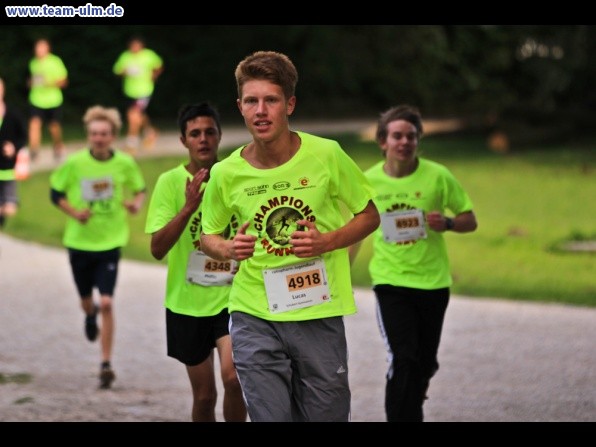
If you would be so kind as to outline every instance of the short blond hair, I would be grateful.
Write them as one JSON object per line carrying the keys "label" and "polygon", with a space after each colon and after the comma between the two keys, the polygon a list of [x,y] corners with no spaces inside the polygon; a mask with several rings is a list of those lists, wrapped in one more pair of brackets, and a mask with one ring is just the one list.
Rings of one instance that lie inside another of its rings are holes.
{"label": "short blond hair", "polygon": [[83,122],[87,128],[92,121],[106,121],[111,125],[113,134],[116,135],[118,134],[122,126],[122,122],[121,117],[119,111],[115,108],[106,108],[99,105],[89,107],[83,117]]}

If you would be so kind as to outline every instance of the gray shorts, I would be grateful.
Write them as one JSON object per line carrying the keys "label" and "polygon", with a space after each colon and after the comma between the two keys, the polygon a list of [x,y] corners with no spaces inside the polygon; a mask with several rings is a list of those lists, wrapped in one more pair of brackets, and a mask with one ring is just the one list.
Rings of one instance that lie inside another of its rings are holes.
{"label": "gray shorts", "polygon": [[0,207],[7,203],[18,204],[17,189],[16,180],[0,180]]}
{"label": "gray shorts", "polygon": [[251,422],[348,422],[350,418],[351,395],[348,378],[347,346],[343,316],[292,322],[274,322],[265,320],[240,312],[231,312],[230,331],[233,349],[233,358],[246,403]]}

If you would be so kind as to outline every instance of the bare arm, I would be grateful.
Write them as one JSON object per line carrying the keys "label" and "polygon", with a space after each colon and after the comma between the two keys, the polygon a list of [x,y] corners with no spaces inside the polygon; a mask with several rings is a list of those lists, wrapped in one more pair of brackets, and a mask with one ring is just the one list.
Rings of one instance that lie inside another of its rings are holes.
{"label": "bare arm", "polygon": [[162,228],[158,231],[152,234],[151,241],[151,253],[156,259],[161,260],[177,242],[187,225],[189,220],[198,208],[202,200],[203,194],[201,190],[201,185],[209,171],[205,169],[200,169],[194,176],[192,181],[187,179],[185,192],[186,198],[185,204],[175,217]]}
{"label": "bare arm", "polygon": [[163,65],[158,68],[153,70],[152,73],[152,80],[155,82],[157,79],[162,73],[164,69]]}
{"label": "bare arm", "polygon": [[66,78],[56,81],[55,85],[60,88],[62,89],[66,87],[68,84],[68,78]]}
{"label": "bare arm", "polygon": [[[477,230],[477,223],[475,215],[472,210],[458,214],[452,220],[452,227],[450,231],[461,233],[471,232]],[[437,211],[432,211],[427,214],[427,221],[430,228],[435,231],[442,232],[447,231],[448,218]]]}
{"label": "bare arm", "polygon": [[124,201],[124,205],[128,212],[132,214],[137,214],[142,207],[147,193],[143,190],[136,193],[133,199]]}
{"label": "bare arm", "polygon": [[92,215],[91,210],[87,208],[80,210],[78,210],[71,205],[65,197],[61,197],[56,204],[64,213],[73,218],[79,221],[80,223],[85,224],[89,219]]}
{"label": "bare arm", "polygon": [[319,256],[327,252],[343,248],[348,247],[362,240],[376,229],[380,223],[380,216],[373,202],[369,201],[365,209],[361,212],[357,214],[344,226],[336,230],[325,233],[319,232],[315,224],[307,220],[303,220],[296,222],[307,227],[304,231],[295,231],[291,236],[290,241],[294,248],[294,252],[297,257],[306,257]]}
{"label": "bare arm", "polygon": [[15,146],[12,141],[5,141],[2,146],[2,151],[3,155],[7,158],[11,158],[15,157],[16,153],[16,149]]}

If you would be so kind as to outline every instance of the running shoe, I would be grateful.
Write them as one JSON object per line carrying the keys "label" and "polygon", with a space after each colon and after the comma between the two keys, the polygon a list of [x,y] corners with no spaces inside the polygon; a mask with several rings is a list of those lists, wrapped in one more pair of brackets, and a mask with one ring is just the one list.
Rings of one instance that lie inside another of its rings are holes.
{"label": "running shoe", "polygon": [[109,362],[103,362],[100,369],[99,380],[100,378],[100,389],[108,389],[111,387],[111,383],[115,380],[115,374],[110,365]]}
{"label": "running shoe", "polygon": [[92,342],[96,340],[99,330],[97,323],[98,308],[96,304],[93,314],[85,316],[85,333],[88,340]]}

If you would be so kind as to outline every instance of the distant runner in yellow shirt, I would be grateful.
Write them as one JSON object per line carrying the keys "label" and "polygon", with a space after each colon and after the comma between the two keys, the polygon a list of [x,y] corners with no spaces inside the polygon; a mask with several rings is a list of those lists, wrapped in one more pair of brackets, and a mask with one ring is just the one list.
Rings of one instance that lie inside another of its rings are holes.
{"label": "distant runner in yellow shirt", "polygon": [[[129,239],[129,227],[127,213],[137,214],[143,205],[145,197],[145,182],[138,165],[130,155],[114,149],[113,144],[121,127],[120,115],[116,108],[107,109],[100,106],[88,108],[84,118],[89,146],[71,155],[50,176],[51,198],[54,204],[68,216],[62,242],[68,250],[73,276],[81,301],[82,308],[85,313],[85,334],[92,343],[100,332],[102,362],[99,376],[101,388],[109,388],[115,377],[111,363],[114,328],[113,296],[116,283],[121,248],[127,244]],[[100,298],[98,307],[93,298],[93,288],[98,288]],[[101,332],[96,320],[98,312],[102,318]]]}
{"label": "distant runner in yellow shirt", "polygon": [[130,40],[128,49],[121,54],[113,66],[113,72],[123,78],[123,92],[128,101],[126,113],[128,124],[126,143],[126,150],[133,154],[138,150],[142,132],[144,137],[143,146],[151,149],[157,136],[156,130],[151,124],[147,111],[156,81],[163,71],[163,60],[156,52],[145,47],[144,41],[139,37],[135,37]]}
{"label": "distant runner in yellow shirt", "polygon": [[65,154],[65,150],[62,138],[62,130],[61,121],[62,115],[63,95],[62,91],[68,83],[68,72],[61,58],[52,53],[49,41],[45,39],[40,39],[35,42],[34,49],[34,57],[29,64],[30,77],[28,82],[30,89],[29,96],[30,110],[29,133],[29,147],[31,159],[35,160],[39,153],[42,137],[42,125],[47,122],[53,145],[54,157],[56,161],[62,161]]}

